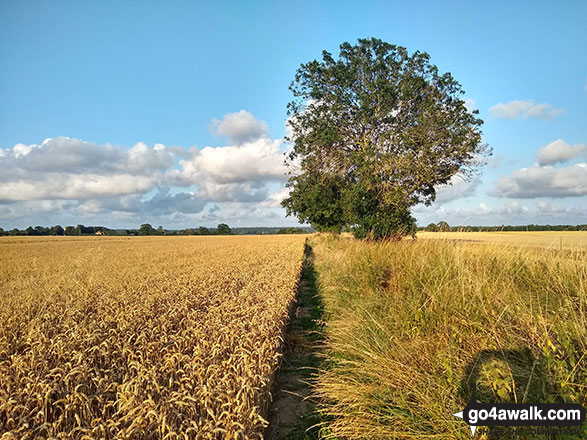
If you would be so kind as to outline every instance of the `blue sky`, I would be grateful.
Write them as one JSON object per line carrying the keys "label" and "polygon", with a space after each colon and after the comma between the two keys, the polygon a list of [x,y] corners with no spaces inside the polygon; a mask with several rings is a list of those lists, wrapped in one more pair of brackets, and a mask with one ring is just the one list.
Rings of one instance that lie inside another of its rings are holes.
{"label": "blue sky", "polygon": [[296,219],[286,218],[278,203],[284,192],[276,157],[284,148],[286,105],[291,98],[288,86],[299,64],[319,57],[323,49],[336,54],[340,43],[373,36],[415,50],[427,51],[441,71],[450,71],[463,87],[470,102],[485,120],[483,135],[495,154],[479,179],[439,190],[439,201],[429,208],[416,207],[414,212],[420,224],[445,220],[452,224],[587,223],[587,31],[587,1],[466,2],[372,2],[358,6],[353,2],[100,2],[32,1],[0,3],[0,226],[7,228],[41,224],[103,224],[116,227],[133,227],[145,221],[170,227],[206,225],[296,225]]}

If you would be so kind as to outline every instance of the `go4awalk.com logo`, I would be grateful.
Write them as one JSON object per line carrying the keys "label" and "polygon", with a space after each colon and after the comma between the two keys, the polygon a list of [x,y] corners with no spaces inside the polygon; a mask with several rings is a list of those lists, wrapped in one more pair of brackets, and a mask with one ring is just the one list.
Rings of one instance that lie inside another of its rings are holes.
{"label": "go4awalk.com logo", "polygon": [[579,404],[543,404],[539,403],[533,404],[499,403],[489,404],[477,402],[474,391],[471,400],[463,410],[452,415],[463,419],[470,427],[473,437],[478,426],[501,427],[578,427],[585,421],[586,415],[585,408]]}

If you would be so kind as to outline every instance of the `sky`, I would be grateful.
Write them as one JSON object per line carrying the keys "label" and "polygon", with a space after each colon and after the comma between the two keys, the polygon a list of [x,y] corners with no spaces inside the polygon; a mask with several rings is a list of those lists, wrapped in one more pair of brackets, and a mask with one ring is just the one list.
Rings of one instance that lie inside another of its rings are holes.
{"label": "sky", "polygon": [[438,198],[431,207],[417,206],[412,210],[420,225],[446,220],[450,225],[553,224],[587,224],[587,2],[579,0],[502,2],[440,1],[391,1],[362,3],[339,1],[196,2],[114,1],[46,1],[0,2],[0,227],[6,229],[38,225],[102,225],[118,228],[138,227],[142,223],[178,228],[224,224],[232,226],[296,226],[297,219],[286,216],[279,203],[286,195],[283,163],[286,108],[292,97],[288,87],[301,63],[320,58],[323,49],[337,55],[339,44],[373,36],[408,49],[426,51],[441,72],[450,72],[462,84],[468,108],[480,110],[484,140],[494,151],[479,177],[466,181],[455,177],[450,185],[438,188]]}

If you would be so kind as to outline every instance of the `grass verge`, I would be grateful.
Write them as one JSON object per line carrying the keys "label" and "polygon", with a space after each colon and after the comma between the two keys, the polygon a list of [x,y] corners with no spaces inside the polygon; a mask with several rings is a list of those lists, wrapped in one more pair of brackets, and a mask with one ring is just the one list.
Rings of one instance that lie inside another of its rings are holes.
{"label": "grass verge", "polygon": [[[345,238],[319,236],[312,239],[319,287],[325,310],[325,362],[315,385],[315,394],[322,403],[321,411],[329,421],[320,433],[327,438],[354,439],[467,439],[472,437],[466,423],[451,415],[463,409],[470,397],[469,383],[476,383],[478,400],[488,402],[576,402],[587,405],[587,261],[585,253],[544,249],[484,245],[431,240],[382,243],[367,243]],[[476,438],[494,438],[487,428],[482,428]],[[583,425],[582,432],[565,438],[587,438],[587,429]]]}

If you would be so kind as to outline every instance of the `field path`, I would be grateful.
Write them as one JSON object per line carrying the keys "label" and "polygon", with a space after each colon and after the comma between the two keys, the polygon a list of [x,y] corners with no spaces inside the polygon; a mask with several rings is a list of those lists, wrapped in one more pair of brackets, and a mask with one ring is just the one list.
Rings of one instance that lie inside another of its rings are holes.
{"label": "field path", "polygon": [[290,322],[286,331],[283,356],[272,394],[273,400],[268,416],[270,424],[267,429],[265,437],[267,440],[302,439],[317,439],[319,418],[315,403],[311,398],[311,380],[319,364],[319,355],[321,336],[321,327],[322,305],[317,292],[316,279],[311,248],[307,246],[295,305],[294,305]]}

